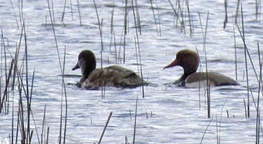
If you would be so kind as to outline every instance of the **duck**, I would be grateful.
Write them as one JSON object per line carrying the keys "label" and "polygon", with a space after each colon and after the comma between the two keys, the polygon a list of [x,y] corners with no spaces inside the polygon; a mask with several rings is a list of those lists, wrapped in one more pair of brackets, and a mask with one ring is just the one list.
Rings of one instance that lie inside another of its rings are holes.
{"label": "duck", "polygon": [[238,85],[238,82],[229,77],[219,73],[215,72],[196,72],[198,68],[200,59],[199,60],[199,56],[195,51],[188,49],[184,49],[179,51],[176,55],[176,59],[173,61],[168,65],[164,67],[164,69],[169,68],[176,66],[180,66],[183,68],[184,72],[182,76],[177,80],[172,84],[174,84],[178,86],[191,87],[204,87],[208,85],[209,86],[217,86],[234,85]]}
{"label": "duck", "polygon": [[116,65],[110,66],[103,68],[96,68],[96,58],[93,52],[89,50],[84,50],[79,53],[78,58],[77,64],[72,68],[73,71],[80,68],[82,73],[82,76],[80,80],[77,84],[77,86],[85,89],[89,89],[93,90],[98,89],[101,87],[108,86],[123,88],[133,88],[144,85],[147,85],[147,82],[146,82],[138,75],[133,71],[129,69],[119,66]]}

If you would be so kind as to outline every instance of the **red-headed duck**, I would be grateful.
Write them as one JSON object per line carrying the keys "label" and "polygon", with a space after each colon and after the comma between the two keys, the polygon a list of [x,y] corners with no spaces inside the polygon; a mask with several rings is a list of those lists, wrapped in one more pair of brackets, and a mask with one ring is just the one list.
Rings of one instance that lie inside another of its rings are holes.
{"label": "red-headed duck", "polygon": [[77,70],[75,69],[81,68],[82,73],[82,77],[77,85],[83,88],[88,89],[97,89],[102,86],[111,86],[125,88],[132,88],[148,84],[144,81],[133,71],[120,66],[111,66],[103,68],[100,68],[96,69],[96,60],[95,56],[92,51],[88,50],[84,50],[79,54],[78,59],[78,61],[75,67],[72,68],[72,70]]}
{"label": "red-headed duck", "polygon": [[233,79],[221,74],[214,72],[196,72],[199,65],[199,58],[198,54],[194,51],[188,49],[184,49],[184,50],[179,51],[176,56],[176,58],[173,62],[163,68],[169,68],[175,66],[180,66],[184,69],[184,73],[179,80],[178,80],[173,83],[180,86],[191,87],[202,87],[206,85],[207,84],[210,86],[214,86],[233,85],[238,85],[238,83],[234,80]]}

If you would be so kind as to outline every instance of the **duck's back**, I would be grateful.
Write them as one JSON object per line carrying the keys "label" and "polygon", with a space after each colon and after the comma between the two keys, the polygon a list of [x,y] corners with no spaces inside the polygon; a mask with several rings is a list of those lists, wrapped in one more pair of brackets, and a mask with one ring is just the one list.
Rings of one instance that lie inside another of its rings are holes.
{"label": "duck's back", "polygon": [[110,66],[108,67],[102,68],[98,68],[92,71],[89,76],[82,85],[84,87],[88,89],[95,89],[102,86],[106,86],[125,87],[130,87],[130,88],[139,86],[145,84],[145,83],[134,71],[127,69],[123,67],[117,66]]}

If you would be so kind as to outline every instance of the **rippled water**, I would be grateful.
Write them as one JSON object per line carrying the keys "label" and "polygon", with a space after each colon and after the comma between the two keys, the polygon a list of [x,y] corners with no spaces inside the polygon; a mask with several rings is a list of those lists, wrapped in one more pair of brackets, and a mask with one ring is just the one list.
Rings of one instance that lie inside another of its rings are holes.
{"label": "rippled water", "polygon": [[[176,24],[176,19],[173,11],[168,1],[157,0],[153,2],[156,19],[160,24],[161,36],[158,36],[150,1],[137,1],[142,29],[139,39],[143,72],[145,79],[152,84],[144,88],[146,98],[142,98],[142,88],[130,89],[107,88],[103,97],[101,90],[95,91],[83,90],[71,85],[66,86],[68,102],[67,143],[97,143],[99,139],[110,112],[113,113],[106,131],[102,140],[103,143],[125,143],[125,137],[132,143],[134,130],[136,100],[138,96],[138,108],[136,132],[136,143],[202,143],[217,143],[220,135],[220,143],[255,143],[256,137],[256,110],[250,94],[250,106],[251,118],[245,118],[244,100],[247,101],[247,92],[245,74],[245,62],[243,44],[236,26],[233,26],[236,8],[236,1],[228,1],[228,23],[224,30],[223,26],[225,13],[223,1],[211,0],[189,1],[193,32],[190,36],[189,22],[186,21],[185,31]],[[53,10],[56,24],[54,28],[61,60],[63,61],[63,54],[66,47],[65,74],[80,75],[80,71],[70,71],[76,63],[78,53],[84,49],[90,49],[97,55],[98,67],[103,61],[103,66],[118,64],[129,68],[139,73],[136,57],[135,41],[136,35],[132,9],[129,9],[128,20],[129,31],[126,36],[125,55],[125,64],[116,60],[115,48],[121,50],[120,55],[123,59],[123,41],[124,1],[96,1],[100,21],[103,21],[102,32],[104,50],[101,54],[101,43],[98,22],[93,1],[79,1],[82,27],[80,23],[77,1],[72,0],[67,4],[64,22],[61,21],[64,4],[62,0],[53,1]],[[62,86],[61,73],[53,30],[50,21],[49,10],[47,1],[25,0],[23,4],[23,17],[25,22],[28,52],[28,64],[30,76],[35,71],[34,88],[32,102],[32,109],[36,123],[32,128],[34,132],[32,140],[37,143],[36,133],[41,134],[44,107],[46,106],[45,132],[49,126],[49,143],[58,143]],[[207,110],[205,94],[205,89],[188,89],[171,85],[171,83],[180,77],[182,73],[182,68],[178,67],[163,70],[163,67],[170,63],[175,57],[177,51],[187,48],[194,50],[198,49],[200,56],[202,68],[205,68],[205,52],[203,46],[203,38],[199,16],[200,15],[204,30],[208,11],[209,15],[206,43],[208,71],[216,71],[229,76],[235,79],[234,29],[236,34],[237,52],[237,76],[240,86],[232,86],[211,88],[211,118],[207,118]],[[16,1],[0,1],[2,37],[1,46],[1,67],[4,71],[3,51],[4,47],[9,51],[8,60],[14,55],[21,35],[20,2]],[[260,16],[256,21],[254,0],[242,1],[243,6],[246,43],[256,70],[259,76],[259,67],[257,43],[262,44],[262,20]],[[0,117],[0,141],[5,142],[11,134],[11,125],[12,115],[2,115]],[[256,101],[258,84],[251,64],[248,59],[249,83]],[[14,112],[17,113],[18,92],[15,91],[13,99],[11,95],[10,101],[15,105]],[[80,77],[65,77],[66,83],[76,83]],[[24,55],[24,40],[23,40],[20,53],[20,66]],[[185,1],[181,1],[182,10],[186,11]],[[112,46],[114,35],[116,40],[116,47]],[[2,73],[1,89],[3,90],[3,79],[4,73]],[[241,29],[241,20],[239,16],[238,25]],[[111,33],[111,24],[113,24],[114,34]],[[111,23],[113,10],[114,10],[113,23]]]}

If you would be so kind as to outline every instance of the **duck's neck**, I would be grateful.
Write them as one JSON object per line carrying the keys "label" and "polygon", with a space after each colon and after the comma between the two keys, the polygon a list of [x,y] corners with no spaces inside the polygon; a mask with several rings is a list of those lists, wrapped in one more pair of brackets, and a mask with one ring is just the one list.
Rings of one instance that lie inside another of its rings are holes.
{"label": "duck's neck", "polygon": [[89,76],[92,71],[96,68],[96,64],[92,64],[94,65],[86,65],[81,67],[82,75],[81,82],[84,82]]}
{"label": "duck's neck", "polygon": [[181,76],[179,80],[180,86],[185,86],[185,81],[188,76],[196,72],[194,70],[193,72],[187,73],[186,72]]}

